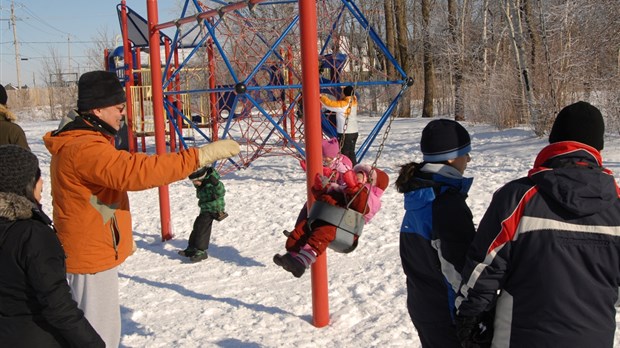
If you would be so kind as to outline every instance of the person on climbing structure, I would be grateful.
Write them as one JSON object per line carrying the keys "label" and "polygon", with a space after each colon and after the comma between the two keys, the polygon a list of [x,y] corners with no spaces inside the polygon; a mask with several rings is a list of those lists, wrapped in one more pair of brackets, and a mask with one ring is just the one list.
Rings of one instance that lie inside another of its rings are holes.
{"label": "person on climbing structure", "polygon": [[[385,172],[365,164],[358,164],[353,169],[346,172],[343,176],[344,185],[336,186],[330,183],[327,175],[318,174],[311,191],[316,199],[336,206],[347,207],[363,214],[365,222],[369,222],[381,207],[380,199],[389,182],[389,178]],[[307,268],[316,261],[316,257],[322,254],[328,246],[336,237],[337,227],[319,219],[313,221],[311,227],[307,218],[297,223],[294,230],[288,236],[285,246],[287,251],[284,255],[276,254],[273,258],[274,263],[291,273],[297,278],[301,277]],[[353,245],[349,252],[357,246],[357,235]]]}
{"label": "person on climbing structure", "polygon": [[323,94],[320,95],[320,100],[324,108],[328,110],[336,113],[336,128],[338,140],[342,149],[342,153],[350,159],[353,165],[357,164],[355,149],[358,136],[358,124],[357,117],[358,101],[355,95],[355,89],[351,86],[346,86],[343,90],[343,97],[338,100],[334,100]]}
{"label": "person on climbing structure", "polygon": [[188,241],[188,245],[185,250],[179,251],[179,255],[187,257],[193,262],[197,262],[208,258],[207,250],[209,246],[212,229],[213,220],[221,221],[229,215],[225,211],[225,188],[220,179],[219,173],[212,167],[204,167],[188,176],[196,189],[196,195],[198,199],[198,205],[200,208],[200,213],[196,218]]}
{"label": "person on climbing structure", "polygon": [[428,123],[422,131],[420,145],[423,156],[423,163],[411,162],[402,166],[395,184],[398,192],[403,193],[405,213],[400,232],[400,256],[407,283],[407,306],[409,314],[419,336],[423,348],[461,348],[457,338],[454,317],[455,298],[461,279],[460,273],[464,265],[466,253],[475,235],[472,213],[465,201],[473,179],[464,177],[463,174],[469,161],[471,148],[470,136],[466,129],[456,121],[445,119],[437,119]]}

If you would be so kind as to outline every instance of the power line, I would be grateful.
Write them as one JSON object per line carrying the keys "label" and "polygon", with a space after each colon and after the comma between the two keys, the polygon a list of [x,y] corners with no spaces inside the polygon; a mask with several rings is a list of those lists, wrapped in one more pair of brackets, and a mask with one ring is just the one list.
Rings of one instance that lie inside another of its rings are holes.
{"label": "power line", "polygon": [[21,4],[24,10],[37,20],[42,24],[64,35],[71,35],[71,34],[61,30],[48,23],[42,18],[37,15],[30,9],[24,4]]}
{"label": "power line", "polygon": [[[67,43],[66,39],[65,41],[24,41],[20,40],[20,43],[29,44],[65,44]],[[102,40],[98,40],[96,41],[71,41],[71,43],[79,43],[83,44],[96,43],[104,43],[106,42]],[[0,44],[9,44],[13,42],[11,42],[1,42]]]}

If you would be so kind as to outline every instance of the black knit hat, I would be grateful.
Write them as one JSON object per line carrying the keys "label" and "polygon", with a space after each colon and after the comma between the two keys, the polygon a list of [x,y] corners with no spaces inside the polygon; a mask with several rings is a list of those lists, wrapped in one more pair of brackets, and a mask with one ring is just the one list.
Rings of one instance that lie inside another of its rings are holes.
{"label": "black knit hat", "polygon": [[33,193],[34,185],[40,174],[38,158],[31,152],[17,145],[12,144],[0,145],[0,192],[10,192],[27,198],[34,201]]}
{"label": "black knit hat", "polygon": [[5,88],[1,85],[0,86],[0,104],[5,105],[6,105],[8,100],[8,96]]}
{"label": "black knit hat", "polygon": [[92,71],[82,74],[78,82],[78,97],[77,106],[79,111],[86,111],[94,109],[108,107],[126,102],[126,95],[120,82],[114,73],[105,71]]}
{"label": "black knit hat", "polygon": [[580,101],[565,107],[558,113],[551,130],[549,137],[549,142],[554,143],[562,141],[574,141],[586,144],[600,151],[604,148],[604,133],[605,129],[604,122],[601,112],[595,107],[587,102]]}
{"label": "black knit hat", "polygon": [[211,167],[203,167],[192,173],[188,176],[189,179],[194,181],[195,180],[201,180],[205,178],[209,172],[209,168]]}
{"label": "black knit hat", "polygon": [[423,160],[427,162],[440,162],[456,158],[462,156],[471,152],[471,142],[469,133],[462,125],[455,121],[447,119],[438,119],[428,123],[423,130],[420,144],[423,155]]}

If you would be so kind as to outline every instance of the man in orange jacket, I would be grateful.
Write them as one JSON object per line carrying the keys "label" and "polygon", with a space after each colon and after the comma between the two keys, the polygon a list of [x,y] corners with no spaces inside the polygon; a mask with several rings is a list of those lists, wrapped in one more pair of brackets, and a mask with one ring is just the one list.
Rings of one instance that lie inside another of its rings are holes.
{"label": "man in orange jacket", "polygon": [[51,180],[53,203],[53,220],[66,254],[67,277],[74,298],[89,321],[106,343],[106,347],[119,347],[121,326],[118,286],[118,266],[132,253],[133,243],[131,216],[127,191],[138,191],[168,184],[185,178],[191,173],[218,160],[234,156],[240,152],[239,144],[232,140],[219,141],[178,153],[169,153],[160,155],[134,154],[115,148],[111,142],[121,125],[121,121],[125,115],[125,93],[115,74],[104,71],[92,71],[81,75],[78,84],[77,115],[74,120],[58,130],[46,133],[43,139],[46,147],[51,154]]}

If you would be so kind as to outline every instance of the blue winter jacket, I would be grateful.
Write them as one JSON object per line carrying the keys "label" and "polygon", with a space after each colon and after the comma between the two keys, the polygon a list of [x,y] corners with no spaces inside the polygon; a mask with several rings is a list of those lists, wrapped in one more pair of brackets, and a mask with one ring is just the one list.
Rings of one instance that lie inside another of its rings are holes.
{"label": "blue winter jacket", "polygon": [[620,192],[611,172],[603,168],[600,153],[592,147],[576,142],[559,142],[547,146],[540,152],[528,177],[510,182],[496,192],[480,224],[463,272],[463,281],[457,303],[459,315],[473,317],[495,305],[495,314],[493,347],[561,347],[565,348],[600,347],[612,347],[616,328],[616,309],[620,280]]}
{"label": "blue winter jacket", "polygon": [[465,201],[473,179],[463,178],[455,168],[442,164],[426,164],[415,175],[410,185],[412,189],[404,194],[405,215],[401,226],[400,241],[400,253],[403,269],[407,277],[407,304],[409,313],[414,323],[435,323],[452,324],[453,320],[455,293],[461,280],[460,276],[466,253],[475,233],[471,212]]}

